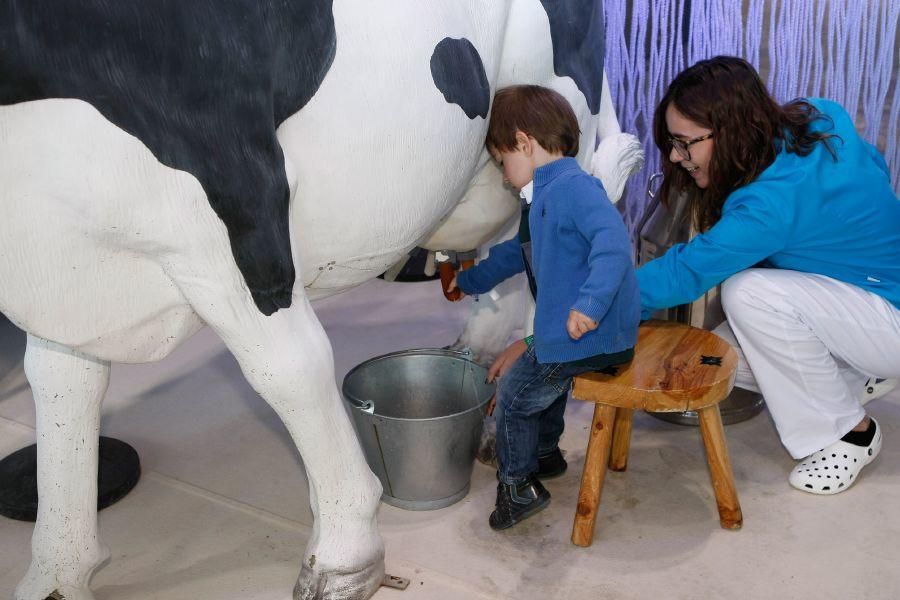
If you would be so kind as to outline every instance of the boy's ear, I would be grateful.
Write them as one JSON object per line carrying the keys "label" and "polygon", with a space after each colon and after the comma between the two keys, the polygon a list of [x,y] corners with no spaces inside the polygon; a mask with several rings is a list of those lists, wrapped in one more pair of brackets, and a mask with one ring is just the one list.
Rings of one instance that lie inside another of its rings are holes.
{"label": "boy's ear", "polygon": [[517,130],[515,136],[517,150],[518,149],[522,150],[525,154],[530,156],[533,150],[532,143],[527,134],[520,130]]}

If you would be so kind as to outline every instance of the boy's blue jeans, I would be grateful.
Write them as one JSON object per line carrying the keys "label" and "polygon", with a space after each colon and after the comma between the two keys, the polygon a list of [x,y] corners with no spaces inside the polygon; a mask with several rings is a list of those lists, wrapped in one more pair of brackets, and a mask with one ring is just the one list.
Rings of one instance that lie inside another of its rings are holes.
{"label": "boy's blue jeans", "polygon": [[497,450],[500,480],[508,484],[519,483],[538,470],[538,456],[544,456],[552,452],[557,446],[564,429],[564,413],[571,380],[576,375],[594,370],[588,367],[564,363],[541,364],[537,362],[533,348],[529,348],[499,380],[495,413],[497,425]]}

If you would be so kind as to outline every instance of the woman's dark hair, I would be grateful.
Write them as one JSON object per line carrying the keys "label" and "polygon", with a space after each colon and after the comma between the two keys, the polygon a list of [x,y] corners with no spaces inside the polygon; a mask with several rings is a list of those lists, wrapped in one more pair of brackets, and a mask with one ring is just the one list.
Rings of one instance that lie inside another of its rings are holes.
{"label": "woman's dark hair", "polygon": [[[836,160],[837,156],[829,141],[834,135],[812,130],[811,123],[818,119],[830,119],[805,100],[798,99],[781,106],[774,101],[754,68],[740,57],[718,56],[698,63],[681,72],[671,83],[655,111],[653,126],[654,141],[663,155],[662,167],[664,178],[660,192],[661,200],[666,206],[678,193],[687,192],[693,222],[698,231],[705,231],[719,220],[723,204],[731,192],[755,180],[774,160],[780,149],[803,156],[812,152],[816,143],[821,142]],[[666,109],[670,104],[686,118],[712,131],[714,147],[708,170],[709,184],[704,190],[694,185],[689,174],[668,159],[671,149],[665,117]]]}
{"label": "woman's dark hair", "polygon": [[565,156],[573,157],[578,154],[580,129],[572,107],[562,95],[551,89],[535,85],[517,85],[499,89],[495,95],[491,111],[486,143],[488,148],[503,151],[513,151],[516,147],[515,133],[519,130],[532,137],[548,152],[559,152]]}

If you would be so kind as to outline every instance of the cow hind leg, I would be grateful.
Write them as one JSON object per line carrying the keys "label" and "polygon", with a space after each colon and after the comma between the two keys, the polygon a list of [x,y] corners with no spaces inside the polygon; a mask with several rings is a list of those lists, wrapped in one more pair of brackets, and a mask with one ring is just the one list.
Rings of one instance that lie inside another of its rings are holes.
{"label": "cow hind leg", "polygon": [[368,467],[336,387],[331,346],[306,297],[296,293],[291,306],[266,317],[242,299],[210,296],[203,289],[183,287],[185,294],[206,322],[216,330],[237,360],[247,380],[281,418],[297,447],[305,465],[310,487],[310,503],[315,519],[311,538],[304,554],[301,572],[294,591],[294,600],[363,600],[371,597],[379,586],[384,574],[384,549],[375,518],[382,490],[380,483]]}
{"label": "cow hind leg", "polygon": [[[374,518],[383,488],[367,466],[335,385],[332,350],[326,336],[306,299],[300,296],[291,309],[279,311],[292,325],[279,331],[292,333],[279,340],[270,339],[269,351],[243,355],[239,360],[248,378],[283,420],[302,456],[310,484],[310,501],[315,518],[313,533],[304,556],[301,572],[294,591],[294,600],[363,600],[375,593],[383,577],[383,544]],[[269,317],[267,321],[275,321],[278,317]]]}
{"label": "cow hind leg", "polygon": [[38,513],[32,540],[32,560],[26,575],[16,587],[15,600],[44,600],[53,593],[68,600],[94,600],[87,586],[95,569],[108,558],[109,552],[99,541],[97,515],[97,489],[99,442],[99,409],[109,381],[109,364],[55,343],[28,335],[25,359],[25,372],[31,385],[36,409],[38,507]]}

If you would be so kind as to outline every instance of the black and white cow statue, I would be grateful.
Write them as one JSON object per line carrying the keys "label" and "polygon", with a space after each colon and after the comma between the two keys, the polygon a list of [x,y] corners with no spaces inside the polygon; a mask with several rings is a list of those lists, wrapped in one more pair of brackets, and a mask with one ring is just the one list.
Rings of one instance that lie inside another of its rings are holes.
{"label": "black and white cow statue", "polygon": [[540,83],[561,91],[573,104],[582,126],[581,164],[589,164],[601,121],[601,85],[604,41],[601,0],[390,0],[153,0],[0,0],[0,311],[28,333],[25,367],[36,402],[39,506],[30,567],[16,589],[15,600],[43,600],[54,592],[68,600],[91,600],[89,577],[109,553],[98,538],[96,503],[99,411],[112,363],[159,360],[204,325],[212,326],[236,358],[249,382],[283,419],[306,465],[315,524],[293,598],[355,600],[370,597],[382,581],[384,549],[374,517],[382,488],[367,466],[336,389],[331,347],[309,301],[347,289],[378,275],[437,229],[458,204],[487,206],[459,242],[448,238],[449,248],[470,249],[488,240],[518,208],[483,148],[491,99],[497,88],[514,83]]}

